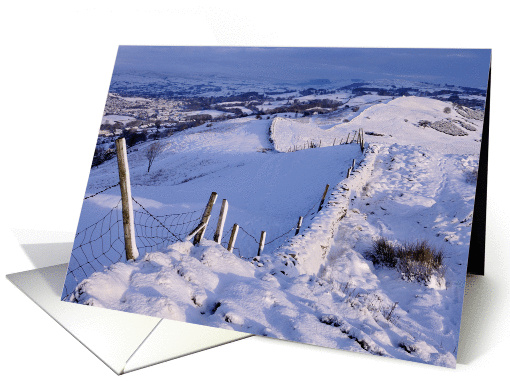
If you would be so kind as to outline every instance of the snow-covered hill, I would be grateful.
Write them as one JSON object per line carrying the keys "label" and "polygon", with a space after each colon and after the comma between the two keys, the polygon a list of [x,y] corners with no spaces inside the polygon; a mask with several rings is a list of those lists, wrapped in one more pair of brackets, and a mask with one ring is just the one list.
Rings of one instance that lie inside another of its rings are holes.
{"label": "snow-covered hill", "polygon": [[[345,141],[350,133],[351,140],[360,128],[364,129],[366,142],[390,143],[397,142],[402,144],[426,147],[443,153],[458,152],[458,151],[479,154],[480,141],[482,131],[480,121],[473,118],[469,119],[463,108],[455,108],[452,104],[437,100],[414,96],[399,98],[378,103],[360,110],[358,114],[350,120],[332,125],[326,130],[312,118],[304,118],[297,120],[281,118],[276,118],[273,123],[273,133],[272,137],[278,150],[285,152],[295,145],[301,147],[309,141],[317,143],[321,142],[321,147],[339,144],[341,140]],[[453,126],[448,129],[440,129],[441,122]],[[459,134],[465,138],[459,139]]]}
{"label": "snow-covered hill", "polygon": [[[164,149],[148,173],[145,153],[151,142],[135,145],[128,154],[133,197],[155,216],[201,209],[212,191],[230,202],[225,228],[237,223],[243,228],[236,250],[231,254],[221,245],[207,239],[194,247],[190,242],[180,242],[148,252],[133,262],[120,262],[94,274],[80,283],[69,299],[74,302],[173,319],[318,345],[454,367],[456,355],[475,191],[474,177],[477,168],[482,128],[480,115],[442,101],[420,97],[403,97],[365,106],[349,121],[318,117],[261,119],[247,117],[191,128],[162,140]],[[396,270],[376,267],[364,254],[379,236],[396,243],[423,239],[445,252],[445,272],[424,283],[405,281]],[[120,194],[115,187],[84,201],[78,232],[118,204]],[[92,169],[86,195],[92,195],[117,181],[116,159]],[[347,138],[362,129],[365,133],[366,148],[363,154],[357,144],[344,144]],[[257,256],[257,240],[261,230],[267,231],[267,244],[261,256]],[[317,213],[317,204],[327,183],[331,185],[325,207]],[[293,236],[299,215],[306,217],[299,235]],[[354,173],[346,180],[347,170],[355,159]],[[212,216],[217,217],[220,203],[216,203]],[[309,142],[320,143],[319,148],[309,148]]]}

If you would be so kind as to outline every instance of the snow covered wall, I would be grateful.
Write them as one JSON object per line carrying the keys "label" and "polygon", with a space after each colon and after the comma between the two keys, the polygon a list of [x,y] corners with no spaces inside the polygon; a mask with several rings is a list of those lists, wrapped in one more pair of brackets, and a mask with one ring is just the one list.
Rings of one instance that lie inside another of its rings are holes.
{"label": "snow covered wall", "polygon": [[[375,159],[379,150],[378,145],[372,145],[364,150],[365,156],[355,167],[349,178],[343,180],[333,187],[326,206],[313,219],[311,225],[289,240],[275,252],[275,255],[281,257],[284,263],[288,266],[294,265],[296,270],[293,274],[309,274],[316,275],[324,264],[332,241],[336,233],[340,221],[348,211],[352,195],[361,191],[369,179],[373,169]],[[284,273],[293,272],[285,269]]]}

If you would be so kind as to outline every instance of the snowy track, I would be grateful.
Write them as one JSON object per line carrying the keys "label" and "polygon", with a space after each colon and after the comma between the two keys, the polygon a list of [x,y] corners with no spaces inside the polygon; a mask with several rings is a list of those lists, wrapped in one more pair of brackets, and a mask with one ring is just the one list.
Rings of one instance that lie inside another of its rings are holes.
{"label": "snowy track", "polygon": [[[396,306],[393,319],[383,325],[372,325],[370,338],[389,353],[400,358],[406,358],[395,353],[403,349],[409,358],[450,366],[454,364],[462,305],[464,276],[460,270],[466,266],[461,259],[469,244],[473,189],[465,190],[474,187],[466,183],[462,163],[470,160],[469,156],[443,156],[421,149],[394,145],[382,149],[375,166],[372,178],[354,200],[345,218],[341,221],[327,260],[327,264],[319,276],[332,283],[344,283],[357,290],[354,294],[370,300],[369,306]],[[363,255],[373,242],[373,237],[384,237],[397,242],[414,241],[425,238],[447,253],[447,274],[444,281],[435,279],[427,286],[402,280],[395,270],[377,269]],[[444,217],[452,215],[451,210],[455,211],[453,219],[446,221]],[[457,288],[449,288],[454,282]],[[364,320],[359,316],[358,324]],[[449,317],[460,317],[454,321]]]}

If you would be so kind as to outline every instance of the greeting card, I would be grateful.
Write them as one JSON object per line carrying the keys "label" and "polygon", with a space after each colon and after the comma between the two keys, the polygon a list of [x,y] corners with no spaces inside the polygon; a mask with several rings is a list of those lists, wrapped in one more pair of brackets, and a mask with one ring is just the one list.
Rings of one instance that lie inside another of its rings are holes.
{"label": "greeting card", "polygon": [[240,47],[178,47],[120,46],[92,161],[87,188],[62,294],[63,301],[162,318],[320,346],[455,368],[466,273],[484,274],[485,201],[488,131],[490,50],[454,49],[379,49]]}

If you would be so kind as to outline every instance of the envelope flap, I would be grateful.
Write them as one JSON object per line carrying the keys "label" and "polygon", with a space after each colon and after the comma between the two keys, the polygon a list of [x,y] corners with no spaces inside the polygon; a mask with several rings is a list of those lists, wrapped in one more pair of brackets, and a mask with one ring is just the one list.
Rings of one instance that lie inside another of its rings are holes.
{"label": "envelope flap", "polygon": [[152,317],[122,312],[113,310],[93,308],[86,306],[64,302],[60,301],[60,294],[67,267],[67,263],[54,266],[8,275],[6,277],[64,328],[117,374],[121,373],[125,366],[126,362],[144,340],[157,325],[161,319]]}
{"label": "envelope flap", "polygon": [[128,372],[194,353],[224,344],[252,336],[251,334],[241,333],[226,329],[214,328],[177,321],[162,320],[158,325],[150,334],[127,362],[124,372]]}

